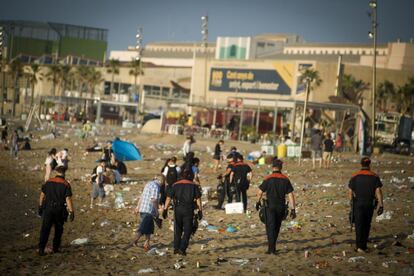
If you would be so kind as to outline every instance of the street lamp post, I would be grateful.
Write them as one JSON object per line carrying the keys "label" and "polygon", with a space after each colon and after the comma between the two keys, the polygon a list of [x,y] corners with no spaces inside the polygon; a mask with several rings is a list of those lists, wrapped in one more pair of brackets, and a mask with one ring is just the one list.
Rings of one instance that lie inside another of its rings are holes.
{"label": "street lamp post", "polygon": [[4,100],[5,80],[5,65],[3,53],[4,49],[4,30],[3,26],[0,26],[0,71],[2,74],[1,88],[0,97],[1,104],[0,115],[3,115],[4,104]]}
{"label": "street lamp post", "polygon": [[311,81],[308,77],[305,81],[306,83],[305,99],[303,107],[303,114],[301,127],[300,146],[299,148],[300,152],[298,161],[299,165],[301,164],[302,154],[303,144],[305,128],[306,111],[309,97],[310,91]]}
{"label": "street lamp post", "polygon": [[202,39],[202,44],[204,51],[205,58],[204,63],[204,68],[205,72],[204,77],[204,100],[206,104],[207,102],[207,81],[208,77],[207,68],[207,60],[208,40],[208,16],[206,15],[201,17],[202,24],[201,25],[202,31],[201,29]]}
{"label": "street lamp post", "polygon": [[377,0],[371,0],[369,3],[369,7],[373,10],[369,13],[371,18],[371,22],[372,28],[370,32],[368,33],[369,37],[373,40],[373,48],[372,83],[372,89],[371,93],[372,93],[371,97],[372,101],[371,126],[372,126],[371,131],[371,137],[372,149],[375,144],[375,128],[376,104],[375,100],[376,96],[376,65],[377,49],[376,51],[377,45],[377,25],[378,27],[377,20]]}
{"label": "street lamp post", "polygon": [[137,55],[135,59],[139,62],[139,76],[138,74],[139,80],[139,86],[138,90],[139,98],[138,106],[140,107],[139,109],[141,113],[144,113],[145,95],[143,94],[145,94],[142,88],[142,77],[141,79],[142,71],[142,42],[143,28],[140,27],[136,35],[136,47]]}

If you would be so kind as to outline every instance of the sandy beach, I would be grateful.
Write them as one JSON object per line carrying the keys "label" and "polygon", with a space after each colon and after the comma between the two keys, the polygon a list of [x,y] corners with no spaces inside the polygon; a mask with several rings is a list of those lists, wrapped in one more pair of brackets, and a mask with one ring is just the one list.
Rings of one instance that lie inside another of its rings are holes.
{"label": "sandy beach", "polygon": [[[278,254],[274,256],[266,255],[266,238],[264,225],[260,221],[254,207],[258,185],[271,169],[268,165],[258,167],[253,165],[254,178],[248,192],[250,215],[226,215],[224,211],[214,210],[215,200],[202,199],[205,204],[204,219],[211,225],[218,227],[219,231],[209,231],[201,225],[191,242],[186,257],[182,258],[172,254],[173,233],[168,222],[164,222],[164,227],[156,230],[149,253],[145,253],[142,247],[130,247],[139,220],[133,212],[144,184],[159,172],[166,158],[178,154],[184,140],[184,136],[160,135],[140,135],[134,131],[117,128],[103,129],[97,139],[102,143],[117,136],[135,142],[144,156],[144,161],[127,162],[129,183],[114,186],[116,192],[122,191],[127,207],[120,209],[114,209],[114,192],[107,197],[104,206],[89,208],[91,186],[87,176],[93,170],[100,153],[85,154],[85,149],[94,139],[82,140],[75,135],[75,128],[60,127],[60,136],[52,140],[40,140],[32,142],[33,150],[19,152],[19,159],[15,160],[5,151],[0,151],[0,243],[0,275],[38,274],[131,275],[151,271],[155,274],[210,274],[245,275],[261,273],[271,275],[360,275],[364,274],[387,275],[414,275],[414,237],[410,238],[414,230],[413,198],[414,190],[414,157],[385,154],[373,157],[372,169],[380,175],[383,185],[385,212],[390,212],[391,218],[378,221],[373,217],[369,247],[371,252],[363,254],[353,252],[355,233],[350,231],[348,215],[347,183],[352,174],[359,169],[359,156],[351,153],[342,154],[341,158],[337,158],[329,170],[320,169],[312,170],[309,158],[300,168],[294,159],[284,159],[284,172],[289,176],[294,187],[297,200],[297,218],[293,221],[287,220],[283,223],[277,246]],[[50,147],[69,148],[70,160],[67,178],[71,183],[75,208],[75,221],[66,223],[62,243],[62,253],[39,257],[36,253],[41,221],[37,214],[38,197],[44,174],[44,160]],[[211,186],[215,190],[217,174],[213,172],[211,151],[217,140],[197,138],[194,149],[201,162],[201,183],[203,187]],[[225,140],[225,151],[234,145],[244,154],[259,149],[259,145]],[[72,245],[72,241],[79,238],[87,238],[88,242],[83,245]],[[223,231],[229,224],[239,229],[235,234]],[[37,138],[44,133],[32,132]]]}

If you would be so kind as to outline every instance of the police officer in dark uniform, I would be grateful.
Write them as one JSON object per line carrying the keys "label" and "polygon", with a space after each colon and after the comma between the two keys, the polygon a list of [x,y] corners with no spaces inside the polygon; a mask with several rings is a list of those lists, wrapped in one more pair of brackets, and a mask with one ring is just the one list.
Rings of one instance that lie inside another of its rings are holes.
{"label": "police officer in dark uniform", "polygon": [[272,173],[266,177],[260,186],[257,194],[258,200],[256,204],[256,209],[258,210],[263,207],[261,201],[264,192],[266,193],[267,201],[266,200],[265,217],[266,230],[268,241],[268,247],[267,254],[276,254],[276,244],[282,221],[285,219],[287,214],[286,195],[288,196],[291,209],[290,214],[291,219],[296,218],[295,205],[295,198],[293,192],[293,188],[288,177],[281,173],[283,162],[275,157],[272,162]]}
{"label": "police officer in dark uniform", "polygon": [[247,164],[243,162],[243,157],[241,154],[237,154],[237,162],[233,165],[231,174],[230,175],[230,183],[234,182],[236,189],[236,202],[243,202],[243,207],[245,213],[247,210],[247,191],[249,187],[252,176],[252,171],[251,167]]}
{"label": "police officer in dark uniform", "polygon": [[353,175],[349,182],[349,197],[351,201],[351,205],[353,209],[353,213],[355,221],[356,237],[356,251],[361,252],[366,252],[373,213],[378,202],[377,214],[380,215],[383,213],[383,198],[381,189],[382,185],[381,181],[378,175],[371,171],[370,168],[371,160],[367,157],[363,157],[361,160],[362,169]]}
{"label": "police officer in dark uniform", "polygon": [[227,196],[227,201],[228,203],[232,203],[233,199],[233,195],[234,195],[236,191],[235,187],[232,182],[231,184],[230,181],[230,175],[232,171],[234,165],[237,161],[237,157],[236,156],[237,152],[233,152],[235,153],[230,153],[227,157],[227,165],[226,170],[223,176],[224,178],[224,184],[222,188],[218,192],[218,202],[217,206],[214,207],[217,209],[222,209],[222,206],[225,200],[226,194]]}
{"label": "police officer in dark uniform", "polygon": [[54,178],[50,178],[43,186],[40,194],[38,214],[42,217],[42,224],[40,233],[39,250],[39,256],[45,255],[44,251],[47,243],[52,225],[55,229],[55,235],[53,241],[53,252],[55,253],[59,252],[63,230],[63,226],[68,217],[72,222],[74,219],[74,211],[71,197],[72,197],[71,185],[65,180],[64,175],[65,170],[64,166],[59,166],[55,168],[57,174]]}
{"label": "police officer in dark uniform", "polygon": [[193,176],[190,169],[185,169],[181,175],[180,180],[173,184],[172,188],[169,190],[163,212],[163,218],[167,219],[168,208],[172,200],[174,207],[174,254],[186,255],[186,250],[188,246],[191,235],[193,231],[193,225],[194,211],[197,206],[198,210],[197,216],[200,221],[203,217],[202,210],[200,187],[193,182]]}

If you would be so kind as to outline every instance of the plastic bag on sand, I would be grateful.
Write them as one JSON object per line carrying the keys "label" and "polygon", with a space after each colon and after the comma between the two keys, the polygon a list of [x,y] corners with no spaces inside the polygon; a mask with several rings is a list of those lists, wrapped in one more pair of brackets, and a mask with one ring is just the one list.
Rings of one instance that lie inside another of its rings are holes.
{"label": "plastic bag on sand", "polygon": [[376,217],[376,222],[379,222],[385,220],[390,220],[392,217],[393,211],[387,211],[385,212],[381,215]]}
{"label": "plastic bag on sand", "polygon": [[41,136],[41,140],[48,140],[55,139],[55,137],[53,133],[48,134],[43,136]]}
{"label": "plastic bag on sand", "polygon": [[138,274],[150,273],[154,273],[154,270],[151,268],[146,268],[144,269],[140,269],[138,272]]}
{"label": "plastic bag on sand", "polygon": [[166,255],[166,251],[169,249],[167,248],[163,250],[160,250],[154,247],[154,248],[151,249],[145,254],[150,255],[155,255],[162,256]]}
{"label": "plastic bag on sand", "polygon": [[207,229],[208,231],[213,232],[218,232],[218,227],[217,226],[209,225],[208,224]]}
{"label": "plastic bag on sand", "polygon": [[118,209],[125,208],[125,205],[123,195],[121,192],[117,192],[116,194],[115,203],[115,209]]}
{"label": "plastic bag on sand", "polygon": [[234,265],[237,265],[242,266],[246,265],[249,261],[248,259],[233,259],[235,260],[231,260],[230,263]]}
{"label": "plastic bag on sand", "polygon": [[73,240],[71,243],[71,245],[83,245],[88,243],[89,241],[89,239],[87,238],[80,238]]}
{"label": "plastic bag on sand", "polygon": [[237,232],[238,230],[234,227],[230,225],[230,226],[227,227],[226,232],[233,233]]}
{"label": "plastic bag on sand", "polygon": [[353,257],[350,257],[348,260],[349,263],[361,262],[365,261],[365,257],[361,256],[357,256]]}
{"label": "plastic bag on sand", "polygon": [[199,226],[203,227],[207,227],[209,225],[207,220],[202,220],[199,222]]}
{"label": "plastic bag on sand", "polygon": [[105,194],[107,197],[110,193],[111,192],[115,191],[114,190],[114,186],[109,184],[106,184],[104,187]]}
{"label": "plastic bag on sand", "polygon": [[300,230],[302,226],[298,221],[291,221],[287,223],[287,228],[289,229],[296,230]]}

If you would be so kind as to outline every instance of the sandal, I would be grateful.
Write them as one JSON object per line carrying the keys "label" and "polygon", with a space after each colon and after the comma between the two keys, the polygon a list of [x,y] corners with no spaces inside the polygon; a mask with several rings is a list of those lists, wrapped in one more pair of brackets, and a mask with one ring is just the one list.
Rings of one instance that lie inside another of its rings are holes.
{"label": "sandal", "polygon": [[148,252],[150,249],[150,245],[146,243],[145,243],[143,247],[144,247],[144,252]]}

